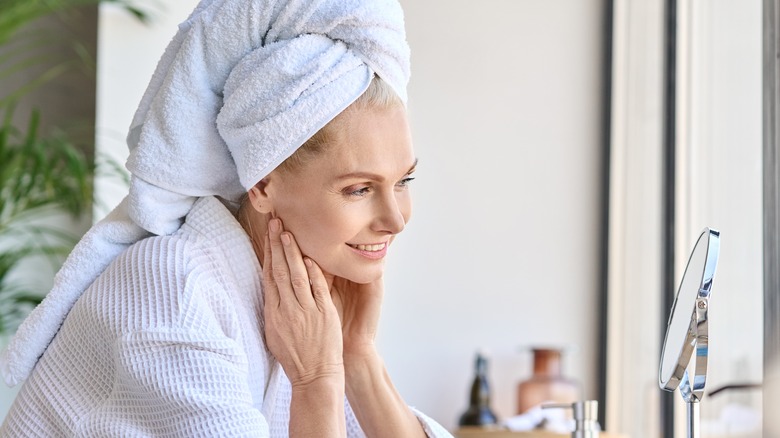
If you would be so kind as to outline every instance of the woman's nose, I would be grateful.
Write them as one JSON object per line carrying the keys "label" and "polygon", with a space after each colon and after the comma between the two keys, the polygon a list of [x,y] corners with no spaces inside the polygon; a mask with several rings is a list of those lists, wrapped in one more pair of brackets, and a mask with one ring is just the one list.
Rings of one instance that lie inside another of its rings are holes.
{"label": "woman's nose", "polygon": [[404,228],[407,220],[408,212],[405,213],[403,200],[398,200],[395,194],[389,194],[383,197],[378,213],[376,223],[377,231],[393,234],[399,234]]}

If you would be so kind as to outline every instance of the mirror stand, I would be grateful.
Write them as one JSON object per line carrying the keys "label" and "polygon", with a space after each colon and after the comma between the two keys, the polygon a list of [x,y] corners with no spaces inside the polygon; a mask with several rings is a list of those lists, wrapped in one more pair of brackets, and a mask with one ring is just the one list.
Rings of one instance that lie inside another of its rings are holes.
{"label": "mirror stand", "polygon": [[688,422],[687,427],[687,436],[690,438],[700,438],[699,430],[700,418],[700,405],[699,401],[691,401],[687,403],[687,418]]}

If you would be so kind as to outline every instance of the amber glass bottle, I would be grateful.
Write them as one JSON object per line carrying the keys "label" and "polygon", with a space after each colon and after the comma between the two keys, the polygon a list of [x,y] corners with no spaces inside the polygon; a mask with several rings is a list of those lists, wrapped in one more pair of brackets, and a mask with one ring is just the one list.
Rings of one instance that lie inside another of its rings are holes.
{"label": "amber glass bottle", "polygon": [[533,375],[528,379],[519,383],[517,390],[517,413],[521,414],[538,405],[545,402],[570,403],[580,400],[581,396],[580,385],[575,380],[566,378],[562,375],[561,351],[557,349],[545,348],[533,348]]}
{"label": "amber glass bottle", "polygon": [[497,418],[490,408],[490,390],[487,378],[487,361],[485,357],[478,353],[475,362],[475,377],[473,381],[470,393],[470,403],[468,408],[461,416],[459,422],[459,426],[488,426],[497,424]]}

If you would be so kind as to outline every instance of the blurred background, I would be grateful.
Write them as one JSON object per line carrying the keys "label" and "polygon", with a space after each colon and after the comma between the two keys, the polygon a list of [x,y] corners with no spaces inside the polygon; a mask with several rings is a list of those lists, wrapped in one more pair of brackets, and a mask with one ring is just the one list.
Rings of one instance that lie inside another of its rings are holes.
{"label": "blurred background", "polygon": [[[492,408],[501,420],[518,414],[517,385],[533,375],[532,347],[561,349],[562,375],[577,382],[582,399],[599,399],[603,427],[636,438],[679,435],[685,415],[679,395],[663,396],[657,385],[658,362],[669,306],[696,238],[705,225],[722,231],[722,246],[710,314],[710,359],[707,389],[763,381],[762,91],[762,5],[760,0],[556,0],[402,0],[412,54],[409,112],[419,165],[414,186],[414,218],[394,245],[386,277],[386,297],[379,344],[392,378],[406,401],[453,430],[467,405],[476,351],[487,355]],[[5,117],[0,166],[3,177],[0,250],[24,260],[0,269],[0,337],[7,341],[19,319],[49,287],[58,262],[73,239],[117,204],[128,191],[122,170],[128,151],[123,138],[162,51],[197,1],[109,1],[75,8],[66,0],[52,12],[31,13],[31,6],[59,3],[11,0],[0,6],[0,100]],[[762,390],[728,390],[702,402],[702,437],[762,437]],[[75,199],[62,201],[64,194],[42,189],[36,205],[9,194],[14,181],[45,180],[52,187],[68,186]],[[12,159],[29,150],[55,150],[54,142],[66,152],[49,157],[50,166]],[[0,388],[0,419],[12,401],[15,389]],[[40,220],[20,244],[18,226]],[[43,207],[21,215],[12,206]],[[42,248],[17,250],[43,240]]]}

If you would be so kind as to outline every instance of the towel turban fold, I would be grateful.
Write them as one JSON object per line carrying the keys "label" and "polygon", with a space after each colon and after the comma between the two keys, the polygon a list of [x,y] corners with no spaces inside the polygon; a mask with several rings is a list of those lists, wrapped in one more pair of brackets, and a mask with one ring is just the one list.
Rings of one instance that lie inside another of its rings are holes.
{"label": "towel turban fold", "polygon": [[130,193],[111,214],[88,231],[56,275],[52,291],[24,322],[0,358],[0,368],[9,386],[25,380],[81,294],[123,250],[149,234],[170,234],[178,230],[197,197],[215,195],[233,203],[364,92],[375,74],[381,76],[405,103],[409,71],[409,50],[405,38],[403,14],[397,0],[203,0],[179,29],[161,59],[133,119],[127,141],[131,152],[126,166],[131,172]]}

